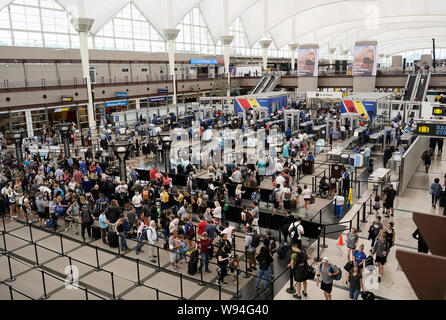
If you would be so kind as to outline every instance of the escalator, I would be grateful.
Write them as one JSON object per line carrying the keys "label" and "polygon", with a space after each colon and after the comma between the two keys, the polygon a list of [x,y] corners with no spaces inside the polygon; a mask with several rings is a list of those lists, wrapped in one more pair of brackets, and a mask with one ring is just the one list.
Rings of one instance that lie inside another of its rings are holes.
{"label": "escalator", "polygon": [[263,92],[270,92],[274,91],[274,90],[280,81],[281,80],[281,76],[280,75],[277,75],[273,76],[271,81],[270,82],[267,86],[265,91]]}
{"label": "escalator", "polygon": [[425,99],[427,90],[429,86],[430,78],[430,71],[429,74],[425,75],[421,75],[420,80],[414,100],[415,98],[417,102],[423,102]]}
{"label": "escalator", "polygon": [[408,79],[403,98],[404,101],[411,101],[412,97],[418,74],[416,73],[414,74],[410,74],[408,75]]}
{"label": "escalator", "polygon": [[268,81],[269,77],[270,76],[263,76],[251,92],[251,94],[259,93],[259,90],[264,86],[266,81]]}

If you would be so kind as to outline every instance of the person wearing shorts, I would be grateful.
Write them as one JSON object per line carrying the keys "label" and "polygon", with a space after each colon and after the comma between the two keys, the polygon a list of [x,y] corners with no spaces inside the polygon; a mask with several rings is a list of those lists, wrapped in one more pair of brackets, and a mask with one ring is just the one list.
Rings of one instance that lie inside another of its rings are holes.
{"label": "person wearing shorts", "polygon": [[326,300],[331,300],[331,295],[333,283],[333,276],[339,273],[340,271],[334,265],[330,264],[327,257],[323,257],[321,265],[320,263],[319,269],[317,275],[317,286],[319,286],[320,278],[322,278],[321,285],[321,290],[323,290]]}
{"label": "person wearing shorts", "polygon": [[170,248],[169,254],[170,262],[172,267],[171,271],[178,271],[178,267],[177,266],[179,259],[179,255],[178,250],[181,248],[182,244],[178,237],[178,232],[174,231],[172,235],[169,239],[169,250]]}
{"label": "person wearing shorts", "polygon": [[375,260],[376,264],[379,268],[379,273],[378,282],[381,282],[381,277],[383,273],[383,269],[386,262],[389,249],[389,245],[387,241],[385,233],[381,233],[379,237],[379,239],[375,244],[373,248],[372,254],[376,254],[376,258]]}
{"label": "person wearing shorts", "polygon": [[168,210],[169,204],[169,195],[166,190],[166,188],[163,188],[163,191],[160,196],[161,196],[161,208],[162,212],[166,212]]}

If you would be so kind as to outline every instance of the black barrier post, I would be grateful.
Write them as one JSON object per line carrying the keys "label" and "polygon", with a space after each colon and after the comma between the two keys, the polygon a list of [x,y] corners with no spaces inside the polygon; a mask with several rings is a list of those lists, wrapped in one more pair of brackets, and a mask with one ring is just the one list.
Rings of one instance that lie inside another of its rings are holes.
{"label": "black barrier post", "polygon": [[357,221],[356,228],[357,232],[361,232],[360,227],[360,209],[357,213]]}
{"label": "black barrier post", "polygon": [[9,253],[8,249],[7,251],[6,240],[6,233],[4,230],[2,233],[3,238],[3,242],[4,248],[2,251],[2,254],[5,255]]}
{"label": "black barrier post", "polygon": [[30,225],[30,223],[28,217],[28,213],[26,209],[26,207],[24,211],[25,213],[26,221],[26,225]]}
{"label": "black barrier post", "polygon": [[366,215],[366,205],[367,205],[365,201],[363,204],[363,214],[362,221],[360,222],[365,223],[367,222]]}
{"label": "black barrier post", "polygon": [[203,286],[206,284],[203,281],[203,273],[202,269],[203,265],[204,265],[202,260],[204,259],[201,256],[200,265],[200,281],[198,283],[199,286]]}
{"label": "black barrier post", "polygon": [[369,208],[369,214],[372,214],[372,199],[370,199]]}
{"label": "black barrier post", "polygon": [[86,288],[84,288],[86,301],[88,301],[88,289]]}
{"label": "black barrier post", "polygon": [[2,219],[3,225],[3,229],[4,233],[8,233],[6,229],[5,218],[3,214]]}
{"label": "black barrier post", "polygon": [[156,247],[157,249],[157,267],[156,271],[159,272],[161,271],[160,262],[160,251],[158,246]]}
{"label": "black barrier post", "polygon": [[272,280],[270,284],[271,284],[271,300],[274,300],[274,280]]}
{"label": "black barrier post", "polygon": [[46,290],[46,286],[44,274],[44,273],[43,269],[41,272],[42,276],[42,281],[44,294],[43,295],[40,299],[43,300],[45,300],[49,298],[51,296],[47,294]]}
{"label": "black barrier post", "polygon": [[111,272],[111,278],[112,286],[112,290],[113,300],[117,300],[117,298],[115,294],[114,276],[114,274],[115,273]]}
{"label": "black barrier post", "polygon": [[248,272],[248,260],[247,251],[245,248],[245,274],[242,276],[245,278],[249,278],[250,276],[250,274]]}
{"label": "black barrier post", "polygon": [[11,286],[7,286],[9,287],[9,291],[11,300],[12,302],[14,300],[13,295],[13,290]]}
{"label": "black barrier post", "polygon": [[70,274],[71,274],[70,284],[73,284],[73,274],[72,261],[71,256],[67,257],[69,258]]}
{"label": "black barrier post", "polygon": [[29,224],[29,228],[30,238],[31,243],[34,243],[33,239],[32,228],[31,224]]}
{"label": "black barrier post", "polygon": [[35,263],[34,268],[38,268],[42,266],[39,263],[38,256],[37,247],[37,243],[34,243],[35,255],[36,261],[36,265]]}
{"label": "black barrier post", "polygon": [[159,289],[156,289],[156,300],[159,300]]}
{"label": "black barrier post", "polygon": [[218,286],[219,290],[219,301],[223,300],[221,298],[221,284]]}
{"label": "black barrier post", "polygon": [[288,294],[292,294],[296,293],[296,289],[294,288],[293,279],[294,281],[293,276],[293,270],[294,269],[290,268],[290,283],[289,288],[286,289],[286,291]]}
{"label": "black barrier post", "polygon": [[317,249],[318,247],[317,252],[317,257],[315,259],[316,263],[317,262],[321,261],[320,256],[320,234],[318,237]]}
{"label": "black barrier post", "polygon": [[62,234],[60,234],[60,238],[61,252],[61,256],[64,256],[64,251],[63,242],[63,238]]}
{"label": "black barrier post", "polygon": [[120,241],[121,241],[123,240],[118,238],[118,252],[117,257],[120,258],[121,256],[120,245]]}
{"label": "black barrier post", "polygon": [[[319,247],[323,248],[327,248],[329,246],[327,245],[326,244],[326,228],[324,225],[323,230],[323,244]],[[319,236],[320,238],[320,235]]]}
{"label": "black barrier post", "polygon": [[11,264],[10,257],[11,256],[7,255],[8,260],[8,264],[10,276],[9,279],[5,280],[8,282],[12,282],[16,280],[17,279],[13,276]]}
{"label": "black barrier post", "polygon": [[96,266],[95,271],[99,271],[101,270],[100,266],[99,257],[98,251],[98,247],[96,245],[95,250],[96,257],[97,267]]}
{"label": "black barrier post", "polygon": [[320,209],[319,214],[319,224],[322,224],[322,209]]}
{"label": "black barrier post", "polygon": [[350,220],[349,223],[349,232],[352,228],[352,220]]}
{"label": "black barrier post", "polygon": [[236,271],[236,293],[233,297],[238,299],[242,297],[242,295],[239,289],[239,272],[238,265],[237,263],[237,267],[235,271]]}
{"label": "black barrier post", "polygon": [[136,260],[137,270],[137,277],[138,281],[135,284],[136,288],[137,287],[141,286],[140,275],[139,260],[139,259]]}
{"label": "black barrier post", "polygon": [[180,284],[181,300],[182,300],[184,299],[183,294],[183,276],[181,272],[180,274]]}

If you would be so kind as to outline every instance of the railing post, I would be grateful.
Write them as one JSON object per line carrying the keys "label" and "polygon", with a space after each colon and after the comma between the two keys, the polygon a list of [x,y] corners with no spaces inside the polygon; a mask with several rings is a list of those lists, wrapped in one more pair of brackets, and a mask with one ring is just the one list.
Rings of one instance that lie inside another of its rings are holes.
{"label": "railing post", "polygon": [[317,257],[315,259],[316,263],[317,262],[321,261],[320,256],[320,234],[319,234],[318,238],[317,242],[318,240],[317,247]]}
{"label": "railing post", "polygon": [[9,287],[9,291],[11,300],[12,302],[14,300],[13,295],[13,290],[11,286],[7,286]]}
{"label": "railing post", "polygon": [[6,229],[5,218],[4,214],[2,217],[3,229],[4,233],[8,233]]}
{"label": "railing post", "polygon": [[141,286],[140,275],[139,260],[139,259],[136,260],[137,270],[137,279],[138,279],[136,283],[135,284],[136,287]]}
{"label": "railing post", "polygon": [[221,298],[221,285],[218,286],[219,290],[219,301],[223,300]]}
{"label": "railing post", "polygon": [[28,217],[28,213],[26,209],[24,210],[26,219],[26,225],[30,225],[30,223]]}
{"label": "railing post", "polygon": [[237,298],[238,299],[242,297],[242,295],[239,289],[239,272],[238,265],[237,263],[237,267],[235,271],[236,271],[236,292],[234,296],[234,298]]}
{"label": "railing post", "polygon": [[61,256],[64,256],[64,251],[63,242],[63,238],[62,234],[60,234],[60,238],[61,252]]}
{"label": "railing post", "polygon": [[120,240],[118,235],[118,252],[117,257],[120,258],[121,256],[120,245],[120,241],[122,241],[121,238]]}
{"label": "railing post", "polygon": [[159,289],[156,289],[156,300],[159,300]]}
{"label": "railing post", "polygon": [[370,197],[369,208],[369,214],[372,214],[372,200]]}
{"label": "railing post", "polygon": [[292,268],[288,268],[290,269],[290,275],[289,288],[286,289],[286,291],[288,294],[292,294],[296,293],[296,289],[294,288],[293,279],[294,281],[293,276],[293,270]]}
{"label": "railing post", "polygon": [[11,256],[7,255],[8,260],[8,264],[10,276],[9,279],[5,280],[8,282],[12,282],[16,280],[17,279],[13,276],[11,264],[10,257]]}
{"label": "railing post", "polygon": [[[360,211],[358,211],[357,214],[357,221],[356,228],[357,232],[361,232],[360,227]],[[364,206],[364,205],[365,204],[361,205]]]}
{"label": "railing post", "polygon": [[31,243],[34,243],[33,239],[32,228],[31,224],[28,224],[29,228],[30,238]]}
{"label": "railing post", "polygon": [[198,283],[199,286],[203,286],[206,284],[203,281],[203,273],[202,268],[203,270],[203,265],[204,265],[202,260],[203,260],[202,256],[200,261],[201,267],[199,268],[200,270],[200,281]]}
{"label": "railing post", "polygon": [[114,274],[115,273],[111,272],[111,278],[112,286],[112,290],[113,300],[117,300],[117,298],[115,294],[114,278]]}
{"label": "railing post", "polygon": [[250,276],[250,274],[248,272],[248,264],[247,249],[245,249],[245,274],[242,276],[245,278],[249,278]]}
{"label": "railing post", "polygon": [[352,220],[350,220],[349,223],[349,232],[352,228]]}
{"label": "railing post", "polygon": [[36,261],[36,265],[35,263],[34,268],[38,268],[42,266],[39,263],[38,256],[37,247],[37,243],[34,243],[35,255]]}
{"label": "railing post", "polygon": [[100,266],[99,257],[98,251],[98,247],[96,245],[95,249],[96,257],[97,267],[95,269],[96,271],[100,271],[101,270]]}
{"label": "railing post", "polygon": [[2,233],[3,239],[3,243],[4,247],[1,253],[4,255],[6,255],[10,252],[7,250],[6,241],[6,233],[4,230]]}
{"label": "railing post", "polygon": [[157,249],[157,267],[156,271],[159,272],[161,271],[160,262],[160,251],[158,246],[156,247]]}
{"label": "railing post", "polygon": [[323,245],[322,243],[321,248],[328,248],[328,245],[326,245],[326,226],[324,226],[323,229]]}
{"label": "railing post", "polygon": [[319,220],[319,224],[323,225],[322,224],[322,209],[320,209],[319,213],[320,219]]}
{"label": "railing post", "polygon": [[181,272],[180,274],[180,286],[181,300],[182,300],[184,299],[183,294],[183,276]]}
{"label": "railing post", "polygon": [[88,289],[86,288],[84,288],[85,296],[86,301],[90,300],[88,298]]}
{"label": "railing post", "polygon": [[71,276],[70,280],[70,284],[73,284],[73,274],[72,261],[71,256],[67,257],[69,258],[70,274]]}
{"label": "railing post", "polygon": [[367,203],[365,202],[364,201],[363,208],[363,214],[362,221],[360,222],[365,223],[367,222],[366,215],[366,207]]}
{"label": "railing post", "polygon": [[42,277],[42,281],[44,294],[43,295],[40,299],[43,300],[45,300],[49,298],[51,296],[47,294],[46,287],[45,279],[44,275],[44,271],[43,270],[41,271]]}

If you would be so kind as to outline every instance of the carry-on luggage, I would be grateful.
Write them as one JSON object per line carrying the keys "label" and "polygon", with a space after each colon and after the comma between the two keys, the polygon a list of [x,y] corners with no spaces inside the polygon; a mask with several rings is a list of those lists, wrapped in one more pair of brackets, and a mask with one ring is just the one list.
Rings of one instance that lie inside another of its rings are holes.
{"label": "carry-on luggage", "polygon": [[117,248],[119,244],[119,238],[117,234],[115,233],[110,232],[107,237],[108,243],[111,248]]}
{"label": "carry-on luggage", "polygon": [[101,239],[101,228],[97,226],[92,226],[92,238],[96,240]]}
{"label": "carry-on luggage", "polygon": [[288,250],[288,245],[286,243],[282,242],[281,242],[278,247],[277,249],[277,253],[280,259],[281,259],[285,258]]}

